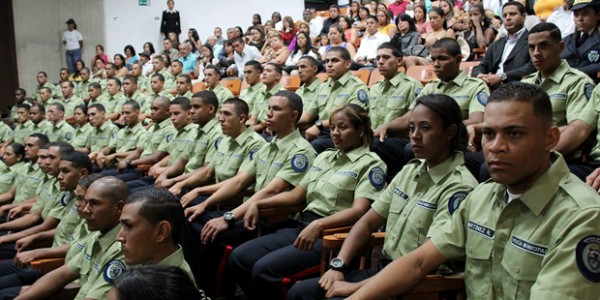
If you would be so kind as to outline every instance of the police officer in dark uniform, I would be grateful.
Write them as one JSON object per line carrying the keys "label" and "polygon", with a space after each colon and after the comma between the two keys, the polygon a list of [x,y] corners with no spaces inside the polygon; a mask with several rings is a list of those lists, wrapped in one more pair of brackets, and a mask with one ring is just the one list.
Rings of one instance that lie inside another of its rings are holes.
{"label": "police officer in dark uniform", "polygon": [[600,70],[600,36],[598,28],[599,23],[598,18],[600,15],[600,0],[576,0],[571,10],[574,12],[576,31],[563,39],[565,46],[561,55],[561,59],[566,59],[570,66],[579,70],[585,73],[593,79],[596,83],[600,82],[600,78],[597,77]]}

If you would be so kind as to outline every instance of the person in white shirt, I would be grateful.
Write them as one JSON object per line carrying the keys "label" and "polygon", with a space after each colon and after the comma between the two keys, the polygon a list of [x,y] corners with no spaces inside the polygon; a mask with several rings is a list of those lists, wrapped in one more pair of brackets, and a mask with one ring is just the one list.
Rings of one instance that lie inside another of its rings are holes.
{"label": "person in white shirt", "polygon": [[321,31],[322,31],[323,23],[321,18],[316,18],[313,16],[313,12],[309,9],[307,9],[303,11],[303,20],[309,24],[310,28],[310,37],[314,39],[318,37]]}
{"label": "person in white shirt", "polygon": [[237,76],[243,79],[243,72],[246,62],[253,60],[258,60],[262,55],[259,50],[255,47],[250,45],[245,44],[242,37],[237,37],[232,40],[232,45],[234,49],[234,64],[228,67],[227,71],[227,75],[233,77]]}
{"label": "person in white shirt", "polygon": [[546,22],[554,23],[561,30],[561,34],[562,38],[564,38],[571,34],[575,32],[575,27],[574,14],[571,8],[573,4],[574,0],[564,0],[564,4],[558,8],[547,18]]}
{"label": "person in white shirt", "polygon": [[77,30],[77,26],[73,18],[71,18],[66,21],[66,23],[69,29],[63,33],[63,44],[66,49],[66,60],[70,74],[75,73],[75,62],[81,59],[82,55],[83,41],[82,34]]}
{"label": "person in white shirt", "polygon": [[371,60],[375,59],[377,52],[378,47],[385,42],[389,42],[390,40],[389,35],[383,34],[377,30],[377,18],[371,15],[367,17],[366,24],[367,27],[366,32],[361,41],[361,44],[354,58],[354,61],[360,64],[367,64]]}

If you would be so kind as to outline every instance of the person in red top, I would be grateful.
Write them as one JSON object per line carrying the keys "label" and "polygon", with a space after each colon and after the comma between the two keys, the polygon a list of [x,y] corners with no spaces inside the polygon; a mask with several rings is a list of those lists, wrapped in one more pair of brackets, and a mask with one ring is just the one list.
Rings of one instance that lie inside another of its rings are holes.
{"label": "person in red top", "polygon": [[281,31],[281,33],[283,40],[285,46],[288,46],[292,41],[294,39],[297,32],[293,19],[289,16],[287,16],[283,18],[283,28]]}
{"label": "person in red top", "polygon": [[395,0],[395,1],[389,4],[387,9],[393,13],[394,17],[396,17],[400,14],[404,14],[406,12],[406,8],[410,5],[411,1],[409,0]]}

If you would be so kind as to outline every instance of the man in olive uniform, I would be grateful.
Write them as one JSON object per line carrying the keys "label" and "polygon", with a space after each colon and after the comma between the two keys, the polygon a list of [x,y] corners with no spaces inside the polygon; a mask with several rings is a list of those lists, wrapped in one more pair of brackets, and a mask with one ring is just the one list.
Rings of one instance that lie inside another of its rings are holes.
{"label": "man in olive uniform", "polygon": [[306,55],[301,58],[297,63],[298,69],[298,74],[300,78],[302,85],[294,92],[302,98],[303,103],[303,107],[308,108],[317,98],[319,89],[321,85],[320,79],[316,76],[318,72],[318,66],[319,64],[317,60],[310,56]]}
{"label": "man in olive uniform", "polygon": [[358,77],[354,76],[350,70],[352,64],[352,60],[347,49],[340,47],[333,47],[327,52],[325,61],[327,72],[329,79],[321,85],[317,98],[305,110],[300,121],[299,126],[306,129],[305,136],[311,143],[317,152],[320,153],[328,148],[333,148],[334,146],[329,133],[329,122],[330,112],[335,108],[344,104],[353,103],[359,105],[368,111],[369,107],[368,87]]}
{"label": "man in olive uniform", "polygon": [[33,122],[29,119],[29,115],[30,105],[26,103],[22,103],[17,105],[17,124],[14,129],[14,142],[24,144],[25,139],[32,133],[34,126]]}
{"label": "man in olive uniform", "polygon": [[32,133],[45,133],[52,127],[52,123],[46,119],[46,109],[44,105],[39,103],[32,106],[29,111],[29,115],[30,119],[33,123]]}
{"label": "man in olive uniform", "polygon": [[[207,199],[201,203],[186,209],[186,215],[190,222],[183,238],[184,251],[199,284],[210,295],[214,288],[213,282],[218,260],[223,250],[221,244],[237,245],[252,237],[253,234],[246,231],[241,223],[235,224],[237,220],[241,220],[248,205],[242,205],[230,211],[226,210],[234,208],[228,201],[235,198],[237,194],[254,184],[254,195],[245,203],[251,203],[251,199],[261,199],[291,189],[298,184],[311,165],[316,155],[309,143],[301,136],[296,124],[302,113],[302,100],[294,93],[285,90],[276,93],[269,102],[271,109],[268,114],[269,128],[275,133],[275,137],[268,143],[264,145],[255,153],[246,157],[235,176],[228,180],[214,185],[202,187],[202,193],[214,193]],[[224,202],[226,206],[221,210],[210,210],[216,205]],[[201,232],[207,239],[200,241],[199,237]]]}
{"label": "man in olive uniform", "polygon": [[253,109],[256,98],[265,88],[265,84],[261,82],[261,73],[263,72],[263,68],[261,64],[255,60],[251,60],[246,63],[243,70],[244,74],[244,79],[249,86],[240,92],[239,98],[245,101],[248,105],[251,113]]}
{"label": "man in olive uniform", "polygon": [[12,143],[14,138],[14,133],[12,129],[4,122],[0,122],[0,153],[4,152],[5,147]]}
{"label": "man in olive uniform", "polygon": [[500,299],[504,298],[527,299],[581,299],[592,298],[600,292],[598,267],[600,243],[600,199],[596,192],[570,173],[562,156],[550,150],[558,144],[560,130],[552,124],[552,106],[548,96],[540,87],[518,82],[511,82],[500,86],[489,98],[484,117],[482,144],[485,157],[493,180],[480,185],[468,195],[454,214],[450,225],[432,235],[426,243],[414,251],[394,261],[348,299],[385,298],[401,294],[449,259],[465,260],[465,286],[468,299]]}
{"label": "man in olive uniform", "polygon": [[258,92],[254,100],[253,108],[250,113],[250,120],[248,121],[249,125],[253,126],[254,130],[259,133],[263,133],[267,126],[266,122],[269,109],[268,104],[272,96],[278,92],[285,89],[280,84],[282,73],[282,67],[274,63],[267,63],[263,66],[263,70],[260,77],[262,82],[265,86],[264,90]]}
{"label": "man in olive uniform", "polygon": [[152,74],[153,75],[159,74],[163,76],[165,80],[164,81],[164,89],[168,91],[174,88],[174,78],[169,72],[167,68],[169,66],[165,66],[165,62],[162,56],[155,56],[152,60],[153,67]]}
{"label": "man in olive uniform", "polygon": [[48,120],[52,123],[52,126],[46,133],[51,142],[56,142],[61,141],[70,142],[73,136],[74,128],[70,125],[64,120],[64,106],[59,103],[54,103],[49,106],[47,112],[47,116]]}
{"label": "man in olive uniform", "polygon": [[119,130],[115,137],[110,140],[109,144],[99,151],[98,155],[96,157],[95,162],[98,167],[112,167],[118,161],[128,156],[133,151],[140,147],[146,132],[141,122],[139,122],[138,117],[140,111],[140,107],[137,102],[131,100],[124,103],[122,107],[122,113],[125,126]]}
{"label": "man in olive uniform", "polygon": [[75,86],[72,81],[66,81],[61,83],[61,88],[63,97],[60,103],[63,104],[65,111],[64,118],[69,121],[73,115],[75,107],[84,103],[82,99],[75,95],[74,90]]}
{"label": "man in olive uniform", "polygon": [[86,67],[84,67],[80,72],[81,77],[81,81],[80,81],[75,89],[75,95],[77,96],[85,102],[89,101],[89,94],[88,90],[89,86],[92,82],[91,80],[90,82],[90,69]]}
{"label": "man in olive uniform", "polygon": [[[9,120],[13,122],[13,123],[17,122],[18,117],[17,114],[17,108],[19,104],[25,103],[26,97],[26,90],[22,88],[18,88],[15,92],[15,98],[14,96],[15,102],[15,103],[11,108],[9,116]],[[32,104],[28,102],[29,106],[30,105]]]}
{"label": "man in olive uniform", "polygon": [[93,163],[96,159],[98,154],[104,147],[108,146],[111,140],[116,137],[117,132],[119,131],[118,127],[109,120],[106,119],[106,112],[104,106],[101,104],[93,104],[88,109],[88,118],[89,122],[94,129],[91,133],[85,148],[79,150],[85,153],[88,153]]}
{"label": "man in olive uniform", "polygon": [[215,93],[218,99],[220,105],[225,100],[233,97],[233,93],[227,88],[220,84],[220,71],[216,66],[212,65],[207,65],[203,71],[205,76],[204,79],[206,84],[207,90]]}
{"label": "man in olive uniform", "polygon": [[121,90],[122,82],[117,78],[112,78],[107,81],[107,85],[106,89],[107,93],[107,96],[103,104],[107,113],[106,118],[114,122],[118,120],[121,114],[121,109],[123,105],[128,99],[126,98]]}
{"label": "man in olive uniform", "polygon": [[138,87],[138,82],[137,78],[131,75],[127,75],[123,80],[123,90],[124,98],[128,100],[133,100],[139,103],[146,99],[146,95],[141,92]]}
{"label": "man in olive uniform", "polygon": [[48,77],[46,72],[42,71],[39,71],[36,78],[38,82],[38,84],[34,90],[33,98],[39,101],[41,100],[40,95],[40,89],[44,87],[45,87],[51,90],[49,91],[54,91],[55,87],[52,83],[48,82]]}
{"label": "man in olive uniform", "polygon": [[125,271],[127,267],[124,262],[124,257],[121,249],[121,245],[116,239],[117,235],[121,228],[119,221],[125,198],[128,193],[127,186],[120,180],[113,177],[105,177],[97,180],[89,187],[85,195],[86,205],[83,210],[88,228],[92,232],[88,238],[82,251],[77,254],[63,266],[45,275],[16,299],[35,299],[48,297],[74,280],[79,279],[81,287],[75,299],[105,299],[113,280]]}
{"label": "man in olive uniform", "polygon": [[40,103],[44,105],[45,106],[47,106],[51,104],[56,102],[56,101],[53,97],[53,92],[51,88],[47,87],[41,87],[39,91],[39,98],[38,103]]}
{"label": "man in olive uniform", "polygon": [[140,104],[141,110],[141,114],[140,118],[146,119],[145,118],[149,117],[150,113],[150,107],[153,100],[157,97],[161,96],[166,97],[171,100],[175,99],[164,87],[165,81],[165,77],[160,74],[154,74],[150,79],[150,84],[151,90],[147,92],[147,97]]}
{"label": "man in olive uniform", "polygon": [[92,82],[89,86],[88,88],[89,100],[87,103],[88,107],[95,104],[102,104],[106,101],[107,97],[107,95],[103,93],[100,83],[96,82]]}
{"label": "man in olive uniform", "polygon": [[149,92],[150,90],[150,85],[149,78],[142,74],[142,68],[141,64],[137,63],[134,63],[130,72],[130,75],[136,78],[138,84],[138,88],[141,92],[145,94]]}
{"label": "man in olive uniform", "polygon": [[189,99],[191,98],[193,94],[191,90],[192,89],[191,78],[189,75],[185,74],[181,74],[176,77],[176,90],[175,90],[177,94],[176,97],[184,97]]}

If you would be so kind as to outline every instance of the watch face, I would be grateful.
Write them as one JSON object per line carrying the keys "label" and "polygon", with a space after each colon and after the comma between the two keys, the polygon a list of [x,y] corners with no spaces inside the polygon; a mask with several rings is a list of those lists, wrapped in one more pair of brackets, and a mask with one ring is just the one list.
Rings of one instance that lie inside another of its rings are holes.
{"label": "watch face", "polygon": [[343,265],[344,264],[343,260],[337,257],[331,260],[331,266],[335,268],[341,268]]}
{"label": "watch face", "polygon": [[224,215],[224,219],[227,221],[229,221],[233,220],[233,213],[231,212],[226,212]]}

